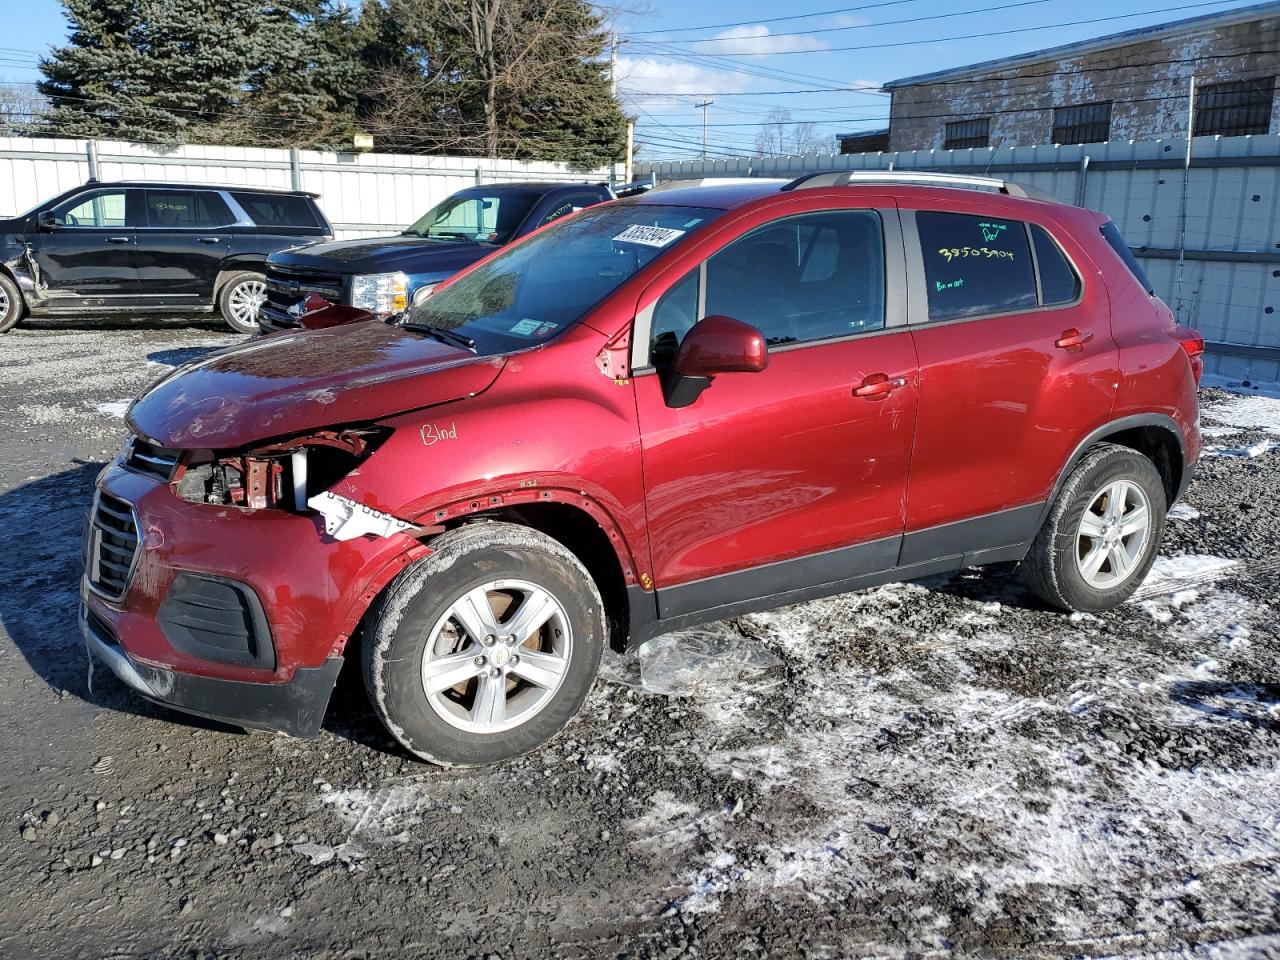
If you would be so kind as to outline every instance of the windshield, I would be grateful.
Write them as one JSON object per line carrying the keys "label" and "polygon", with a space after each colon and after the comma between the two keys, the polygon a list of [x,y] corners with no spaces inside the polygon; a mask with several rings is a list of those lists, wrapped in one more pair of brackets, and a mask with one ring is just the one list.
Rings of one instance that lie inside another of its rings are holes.
{"label": "windshield", "polygon": [[489,260],[448,285],[412,309],[405,322],[456,330],[474,339],[481,354],[499,353],[543,342],[580,320],[586,313],[663,252],[683,242],[691,234],[720,215],[721,211],[692,207],[639,204],[607,204],[585,210],[548,227],[540,233]]}
{"label": "windshield", "polygon": [[498,245],[508,242],[525,219],[540,195],[535,191],[518,190],[488,191],[478,189],[458,192],[431,209],[405,231],[405,235],[439,239],[490,243]]}

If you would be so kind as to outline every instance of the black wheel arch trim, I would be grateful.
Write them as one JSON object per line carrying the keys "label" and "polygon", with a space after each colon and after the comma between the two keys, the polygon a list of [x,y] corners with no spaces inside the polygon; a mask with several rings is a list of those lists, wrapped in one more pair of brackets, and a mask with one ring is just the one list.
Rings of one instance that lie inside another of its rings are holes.
{"label": "black wheel arch trim", "polygon": [[1108,422],[1094,429],[1081,440],[1058,475],[1049,497],[1044,503],[1040,523],[1044,522],[1072,470],[1080,462],[1091,447],[1114,435],[1131,429],[1143,427],[1158,427],[1166,430],[1174,436],[1178,446],[1182,471],[1177,491],[1170,505],[1180,499],[1189,484],[1194,471],[1194,463],[1187,463],[1185,437],[1176,420],[1166,414],[1144,413],[1125,416]]}

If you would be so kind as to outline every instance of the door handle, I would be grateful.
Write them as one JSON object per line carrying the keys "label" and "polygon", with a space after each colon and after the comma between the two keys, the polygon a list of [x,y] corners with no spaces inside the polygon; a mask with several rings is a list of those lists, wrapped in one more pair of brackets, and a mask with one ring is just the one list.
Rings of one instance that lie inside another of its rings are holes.
{"label": "door handle", "polygon": [[1090,332],[1081,332],[1075,328],[1067,328],[1055,342],[1055,346],[1073,352],[1079,352],[1084,345],[1093,339],[1094,334]]}
{"label": "door handle", "polygon": [[217,244],[221,242],[221,238],[215,237],[198,237],[198,242],[205,244]]}
{"label": "door handle", "polygon": [[894,390],[906,386],[908,381],[905,377],[890,378],[885,373],[877,373],[868,376],[853,391],[854,396],[874,400],[883,400]]}
{"label": "door handle", "polygon": [[113,244],[126,244],[130,242],[130,237],[107,237],[105,242]]}

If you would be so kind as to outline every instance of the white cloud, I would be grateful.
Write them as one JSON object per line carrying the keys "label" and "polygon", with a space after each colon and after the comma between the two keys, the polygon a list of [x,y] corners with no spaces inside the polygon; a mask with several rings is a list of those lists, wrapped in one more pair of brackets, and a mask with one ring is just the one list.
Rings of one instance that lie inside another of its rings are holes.
{"label": "white cloud", "polygon": [[757,54],[761,55],[824,50],[829,46],[815,35],[798,36],[772,35],[768,26],[758,25],[735,27],[716,35],[713,42],[699,45],[698,52],[708,54]]}
{"label": "white cloud", "polygon": [[657,94],[667,96],[702,96],[710,92],[734,92],[746,90],[750,79],[742,75],[703,67],[698,65],[645,57],[640,58],[620,57],[618,61],[618,91],[625,96],[636,97],[640,105],[648,109],[659,101],[652,97],[636,96],[640,94]]}

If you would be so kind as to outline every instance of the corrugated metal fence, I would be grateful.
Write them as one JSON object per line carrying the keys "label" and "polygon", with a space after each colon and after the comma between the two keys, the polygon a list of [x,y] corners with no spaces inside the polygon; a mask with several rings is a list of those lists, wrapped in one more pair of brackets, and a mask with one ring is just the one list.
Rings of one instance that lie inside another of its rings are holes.
{"label": "corrugated metal fence", "polygon": [[46,199],[95,177],[102,180],[152,180],[294,188],[314,192],[340,237],[353,238],[400,230],[450,193],[473,184],[521,180],[601,181],[608,178],[608,171],[572,172],[567,164],[437,156],[349,153],[191,145],[169,149],[121,142],[56,139],[0,138],[0,217],[22,213]]}
{"label": "corrugated metal fence", "polygon": [[[794,177],[821,169],[932,170],[1000,175],[1044,189],[1064,201],[1104,211],[1118,223],[1163,298],[1173,306],[1181,321],[1199,329],[1211,344],[1210,371],[1231,378],[1280,381],[1280,198],[1280,135],[1194,139],[1184,233],[1180,224],[1186,140],[1119,142],[1078,146],[1055,146],[672,162],[638,164],[637,178],[655,175],[659,181],[706,177]],[[1180,236],[1185,246],[1185,265],[1180,297],[1176,277]]]}

